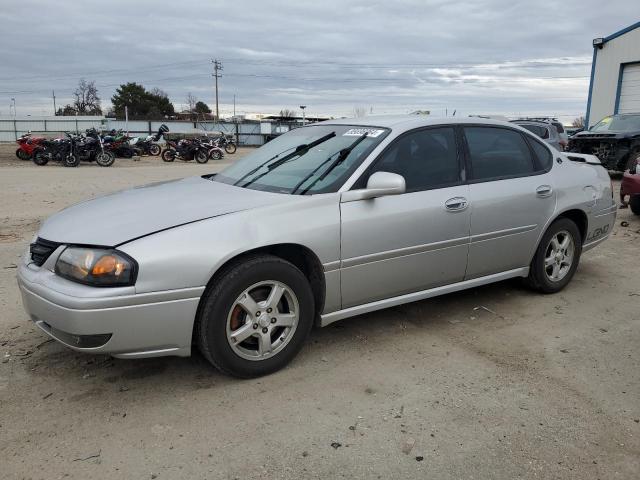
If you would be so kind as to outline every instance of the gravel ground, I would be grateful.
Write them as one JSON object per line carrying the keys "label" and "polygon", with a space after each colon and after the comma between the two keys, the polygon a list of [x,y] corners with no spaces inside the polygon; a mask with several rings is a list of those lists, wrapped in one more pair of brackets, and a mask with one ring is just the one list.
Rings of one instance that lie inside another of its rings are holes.
{"label": "gravel ground", "polygon": [[49,340],[32,325],[23,310],[15,278],[15,265],[44,217],[79,200],[134,185],[215,171],[225,162],[202,165],[178,162],[167,165],[157,158],[117,161],[113,169],[84,164],[75,170],[56,166],[39,167],[15,159],[12,146],[1,146],[0,155],[0,477],[10,479],[99,478],[257,478],[612,479],[637,479],[640,468],[640,295],[640,219],[621,209],[612,238],[584,256],[573,282],[561,293],[545,297],[528,291],[513,280],[357,317],[313,332],[307,346],[287,369],[265,378],[241,381],[222,376],[197,353],[187,359],[114,360],[109,357],[77,354]]}

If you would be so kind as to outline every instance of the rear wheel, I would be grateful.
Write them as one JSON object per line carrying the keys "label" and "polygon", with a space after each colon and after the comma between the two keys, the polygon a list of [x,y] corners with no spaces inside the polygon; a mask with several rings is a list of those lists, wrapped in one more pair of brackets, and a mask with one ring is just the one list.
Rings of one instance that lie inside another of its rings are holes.
{"label": "rear wheel", "polygon": [[160,155],[161,151],[161,149],[159,145],[155,144],[151,144],[149,147],[149,154],[153,156],[157,156]]}
{"label": "rear wheel", "polygon": [[237,148],[235,144],[236,143],[227,143],[224,148],[227,153],[232,154],[236,152]]}
{"label": "rear wheel", "polygon": [[632,195],[630,198],[629,205],[632,212],[632,213],[636,215],[640,215],[640,194],[635,194],[637,195]]}
{"label": "rear wheel", "polygon": [[225,373],[242,378],[261,376],[277,371],[291,361],[301,348],[312,327],[314,315],[314,301],[310,285],[301,271],[289,262],[275,256],[266,255],[250,257],[225,269],[203,297],[197,325],[196,337],[202,353],[212,364]]}
{"label": "rear wheel", "polygon": [[197,162],[201,164],[207,163],[209,158],[207,152],[204,150],[199,150],[195,153],[194,157]]}
{"label": "rear wheel", "polygon": [[568,218],[560,218],[549,227],[542,238],[530,266],[530,271],[527,281],[529,286],[543,293],[555,293],[563,289],[571,280],[579,263],[582,247],[581,235],[575,223]]}
{"label": "rear wheel", "polygon": [[176,154],[175,150],[171,149],[165,149],[162,153],[161,158],[166,162],[172,162],[175,160]]}
{"label": "rear wheel", "polygon": [[103,151],[105,152],[98,152],[96,155],[96,161],[99,165],[103,167],[107,167],[111,166],[114,162],[115,160],[115,156],[112,152],[108,151]]}

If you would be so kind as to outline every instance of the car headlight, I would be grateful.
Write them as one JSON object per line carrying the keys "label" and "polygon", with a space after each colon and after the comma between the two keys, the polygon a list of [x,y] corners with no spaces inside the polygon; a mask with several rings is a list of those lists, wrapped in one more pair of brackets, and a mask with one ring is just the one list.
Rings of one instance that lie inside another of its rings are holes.
{"label": "car headlight", "polygon": [[57,275],[76,282],[99,287],[129,286],[135,283],[137,272],[137,263],[129,256],[116,250],[95,248],[75,247],[70,246],[65,249],[59,257],[55,266],[55,271]]}

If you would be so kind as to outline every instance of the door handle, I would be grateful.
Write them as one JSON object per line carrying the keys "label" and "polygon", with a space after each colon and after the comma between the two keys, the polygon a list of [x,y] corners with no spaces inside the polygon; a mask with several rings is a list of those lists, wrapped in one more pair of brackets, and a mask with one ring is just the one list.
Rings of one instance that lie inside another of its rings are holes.
{"label": "door handle", "polygon": [[543,198],[551,196],[551,195],[553,191],[551,186],[549,185],[541,185],[536,188],[536,195],[539,197]]}
{"label": "door handle", "polygon": [[468,206],[468,202],[466,198],[462,197],[453,197],[455,198],[448,199],[445,203],[445,209],[448,211],[455,212],[465,210]]}

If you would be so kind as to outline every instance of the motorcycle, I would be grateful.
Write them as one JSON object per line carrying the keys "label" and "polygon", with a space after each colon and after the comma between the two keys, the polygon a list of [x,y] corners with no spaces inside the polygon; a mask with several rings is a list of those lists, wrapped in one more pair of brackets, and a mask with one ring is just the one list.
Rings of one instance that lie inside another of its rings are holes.
{"label": "motorcycle", "polygon": [[216,139],[218,148],[223,148],[227,153],[232,154],[236,152],[237,148],[234,137],[231,135],[224,135]]}
{"label": "motorcycle", "polygon": [[129,143],[129,137],[120,130],[118,131],[112,130],[109,134],[104,136],[103,139],[104,145],[106,150],[112,152],[116,157],[129,158],[141,155],[141,150],[133,147]]}
{"label": "motorcycle", "polygon": [[37,165],[42,166],[46,165],[49,161],[54,161],[62,163],[66,167],[77,167],[80,162],[79,158],[73,154],[73,145],[74,141],[71,136],[67,133],[68,139],[63,139],[43,140],[37,148],[33,152],[33,162]]}
{"label": "motorcycle", "polygon": [[224,156],[224,151],[217,145],[216,141],[208,138],[204,138],[200,140],[201,145],[207,149],[207,154],[209,159],[216,160],[221,160]]}
{"label": "motorcycle", "polygon": [[180,160],[187,161],[196,160],[196,162],[203,164],[208,162],[209,158],[207,149],[198,139],[188,140],[184,139],[179,141],[167,140],[167,147],[162,152],[162,159],[166,162],[173,162],[176,158]]}
{"label": "motorcycle", "polygon": [[108,167],[114,164],[115,158],[115,154],[111,151],[105,149],[103,139],[95,129],[88,129],[85,135],[74,136],[74,153],[81,161],[96,161],[97,164],[103,167]]}
{"label": "motorcycle", "polygon": [[30,131],[27,133],[22,135],[16,142],[19,146],[15,153],[17,157],[21,160],[31,160],[33,155],[33,151],[46,139],[43,137],[33,137]]}
{"label": "motorcycle", "polygon": [[161,147],[156,143],[162,138],[165,133],[169,132],[169,128],[163,123],[156,134],[147,136],[144,140],[139,137],[135,137],[131,139],[129,143],[132,147],[140,150],[142,154],[156,156],[160,155],[161,151]]}

